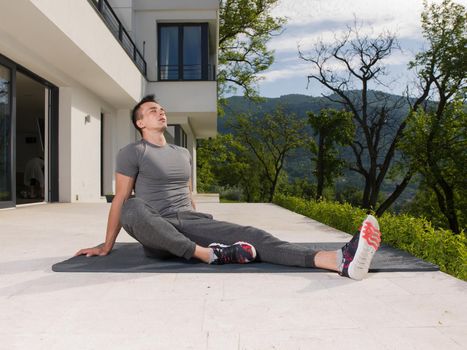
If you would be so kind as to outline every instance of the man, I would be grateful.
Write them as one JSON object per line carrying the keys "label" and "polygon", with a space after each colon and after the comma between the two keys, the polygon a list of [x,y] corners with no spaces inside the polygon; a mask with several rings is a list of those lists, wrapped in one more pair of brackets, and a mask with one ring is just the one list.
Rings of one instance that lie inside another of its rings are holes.
{"label": "man", "polygon": [[42,157],[33,157],[26,163],[24,173],[24,184],[28,189],[25,198],[35,199],[38,198],[44,198],[44,161]]}
{"label": "man", "polygon": [[[207,263],[215,264],[236,263],[247,263],[255,260],[292,266],[314,267],[336,271],[341,275],[360,280],[366,276],[373,256],[380,244],[379,226],[375,218],[370,215],[363,222],[361,230],[343,248],[336,251],[315,251],[297,244],[282,241],[262,230],[214,220],[211,215],[197,212],[191,196],[191,158],[187,149],[166,143],[164,134],[168,124],[164,109],[155,101],[153,94],[143,98],[134,108],[132,114],[132,121],[136,129],[141,133],[142,139],[121,149],[117,157],[116,174],[116,192],[109,213],[105,243],[93,248],[82,249],[75,255],[102,256],[110,253],[122,225],[126,231],[143,245],[146,255],[161,257],[176,256],[188,259],[195,258]],[[129,199],[134,188],[136,198]]]}

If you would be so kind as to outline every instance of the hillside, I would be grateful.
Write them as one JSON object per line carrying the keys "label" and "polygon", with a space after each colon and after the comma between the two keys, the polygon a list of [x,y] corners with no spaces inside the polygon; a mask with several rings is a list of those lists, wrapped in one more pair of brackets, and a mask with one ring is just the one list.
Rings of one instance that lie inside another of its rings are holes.
{"label": "hillside", "polygon": [[[317,97],[295,94],[281,96],[278,98],[264,98],[260,103],[253,103],[242,97],[236,96],[227,99],[227,104],[225,108],[225,115],[218,119],[218,129],[219,133],[224,134],[230,132],[228,125],[228,121],[240,114],[247,114],[259,116],[272,112],[279,104],[288,113],[294,113],[300,118],[307,119],[307,112],[310,111],[317,113],[324,108],[342,109],[341,105],[331,101],[324,97]],[[290,180],[301,178],[305,178],[312,179],[312,165],[307,152],[304,149],[296,151],[287,161],[285,169],[286,170]],[[377,98],[381,101],[381,96],[390,104],[401,101],[399,108],[392,113],[391,118],[392,124],[398,125],[405,116],[409,108],[407,101],[403,100],[401,96],[387,94],[383,94],[379,92],[370,92],[370,104],[377,107],[381,105]],[[339,190],[351,188],[363,189],[363,180],[362,176],[354,172],[347,170],[342,178],[340,178],[336,185]],[[341,157],[349,162],[354,161],[354,156],[349,146],[340,150]],[[412,197],[417,185],[412,184],[405,192],[399,202]],[[396,182],[388,180],[383,185],[383,192],[391,192]],[[387,128],[387,139],[393,138],[394,129]],[[303,132],[311,134],[312,129],[307,129]],[[355,96],[358,96],[359,91],[354,91]],[[334,95],[332,99],[338,99]]]}

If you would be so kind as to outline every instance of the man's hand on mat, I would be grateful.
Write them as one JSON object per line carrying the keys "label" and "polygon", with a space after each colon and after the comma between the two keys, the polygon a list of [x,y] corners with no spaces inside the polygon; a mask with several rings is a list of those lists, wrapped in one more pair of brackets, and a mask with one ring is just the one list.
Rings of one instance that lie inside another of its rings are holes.
{"label": "man's hand on mat", "polygon": [[103,245],[99,245],[99,246],[91,248],[88,248],[82,249],[75,254],[75,256],[84,255],[86,255],[86,257],[97,256],[103,256],[108,255],[110,251],[106,249],[105,249]]}

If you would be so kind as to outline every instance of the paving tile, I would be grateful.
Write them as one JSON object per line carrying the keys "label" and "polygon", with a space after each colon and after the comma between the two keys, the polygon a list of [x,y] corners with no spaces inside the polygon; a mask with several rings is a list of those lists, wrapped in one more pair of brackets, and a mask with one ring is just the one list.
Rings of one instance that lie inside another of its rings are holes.
{"label": "paving tile", "polygon": [[317,328],[352,328],[356,326],[347,322],[348,316],[335,301],[324,298],[289,298],[285,300],[281,298],[262,298],[260,291],[257,297],[251,298],[226,299],[221,301],[206,301],[203,330],[209,332],[213,331],[242,332],[254,329],[261,332],[267,331],[272,332],[283,330],[303,330]]}
{"label": "paving tile", "polygon": [[[421,272],[375,273],[359,283],[332,273],[228,274],[127,273],[53,273],[50,268],[52,264],[72,256],[78,249],[102,243],[109,204],[97,204],[49,204],[0,212],[2,243],[0,247],[0,350],[29,349],[93,349],[102,348],[123,349],[250,349],[254,350],[269,349],[462,349],[467,343],[467,283],[440,272]],[[227,204],[201,203],[198,210],[213,213],[215,217],[245,225],[254,225],[278,234],[280,238],[295,241],[346,241],[350,236],[312,220],[270,204]],[[135,241],[123,231],[117,239],[121,242]]]}
{"label": "paving tile", "polygon": [[339,328],[335,329],[311,329],[307,331],[280,331],[272,333],[270,332],[259,332],[251,331],[240,334],[240,345],[239,349],[246,350],[267,350],[272,349],[289,350],[314,349],[327,350],[344,349],[348,350],[375,349],[384,349],[381,343],[364,329],[352,329]]}
{"label": "paving tile", "polygon": [[467,327],[467,306],[465,293],[459,293],[447,295],[439,294],[426,295],[422,296],[416,295],[406,296],[402,297],[398,296],[381,296],[381,301],[390,306],[394,313],[398,314],[413,327],[463,326]]}
{"label": "paving tile", "polygon": [[398,295],[403,296],[411,294],[396,284],[393,279],[375,278],[379,273],[369,273],[366,279],[360,281],[356,281],[346,278],[335,278],[326,280],[322,282],[329,291],[330,295],[340,298],[351,298],[354,296],[361,296],[364,290],[365,295],[376,296],[387,295],[391,296]]}
{"label": "paving tile", "polygon": [[66,333],[50,335],[52,334],[43,335],[35,339],[25,340],[18,340],[18,345],[17,349],[38,349],[57,350],[70,349],[91,350],[102,349],[125,350],[133,349],[142,350],[175,350],[193,350],[206,349],[207,339],[207,335],[203,333],[175,332],[156,332],[150,333],[143,331],[138,332],[98,334],[80,334]]}
{"label": "paving tile", "polygon": [[240,334],[236,332],[215,331],[211,331],[207,333],[207,350],[220,350],[218,349],[227,350],[239,350]]}
{"label": "paving tile", "polygon": [[458,350],[465,349],[465,344],[462,346],[452,340],[447,336],[438,331],[435,327],[425,327],[421,328],[415,327],[406,327],[402,328],[374,328],[367,330],[377,337],[380,343],[384,345],[385,349],[392,350],[408,349],[419,350],[437,350],[441,349],[445,350]]}
{"label": "paving tile", "polygon": [[176,275],[172,292],[172,297],[176,300],[180,298],[213,298],[218,299],[222,297],[224,286],[224,282],[225,274],[218,273],[208,274],[200,274],[180,273]]}
{"label": "paving tile", "polygon": [[7,335],[0,333],[0,350],[22,350],[26,349],[43,350],[48,350],[52,348],[52,341],[45,336],[40,334],[27,334],[29,333],[21,334],[9,334]]}
{"label": "paving tile", "polygon": [[240,276],[230,275],[226,275],[224,282],[224,290],[223,299],[254,298],[275,298],[279,299],[300,298],[308,298],[325,297],[328,295],[328,291],[321,279],[306,278],[310,275],[319,275],[317,274],[299,274],[241,274]]}
{"label": "paving tile", "polygon": [[141,334],[142,332],[146,335],[171,333],[175,330],[184,330],[188,334],[201,332],[204,313],[204,300],[175,300],[169,297],[154,298],[153,300],[139,300],[137,296],[131,299],[108,300],[101,303],[90,300],[77,303],[69,313],[59,322],[55,322],[47,331],[51,334],[65,334],[86,335],[93,334],[98,335],[117,334],[124,335]]}
{"label": "paving tile", "polygon": [[447,337],[451,340],[458,345],[463,347],[464,348],[466,347],[467,343],[467,327],[463,326],[452,326],[450,327],[437,327],[437,330],[442,334]]}
{"label": "paving tile", "polygon": [[451,276],[441,273],[429,273],[431,274],[419,275],[415,275],[410,278],[404,278],[392,279],[393,283],[397,285],[401,288],[409,292],[410,294],[423,296],[424,295],[442,294],[444,295],[454,293],[454,294],[461,293],[467,294],[467,283]]}
{"label": "paving tile", "polygon": [[[5,340],[12,336],[16,338],[21,335],[32,335],[37,336],[47,331],[56,322],[62,322],[69,311],[63,303],[54,303],[48,298],[44,299],[36,298],[29,298],[15,299],[12,298],[0,300],[0,337]],[[0,348],[4,345],[0,341]]]}

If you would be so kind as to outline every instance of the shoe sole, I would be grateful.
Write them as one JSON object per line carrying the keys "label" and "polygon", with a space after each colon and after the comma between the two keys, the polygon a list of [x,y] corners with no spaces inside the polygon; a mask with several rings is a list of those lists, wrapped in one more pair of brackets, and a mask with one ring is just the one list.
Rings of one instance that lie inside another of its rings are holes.
{"label": "shoe sole", "polygon": [[[367,276],[369,268],[374,255],[378,248],[373,247],[374,242],[368,242],[364,236],[364,232],[366,224],[369,223],[372,227],[372,229],[379,231],[379,225],[375,217],[369,214],[362,224],[362,228],[358,235],[360,235],[357,249],[353,260],[350,264],[348,269],[348,273],[349,277],[355,280],[361,280]],[[367,259],[363,259],[364,256]]]}

